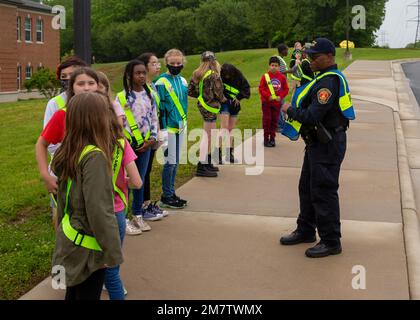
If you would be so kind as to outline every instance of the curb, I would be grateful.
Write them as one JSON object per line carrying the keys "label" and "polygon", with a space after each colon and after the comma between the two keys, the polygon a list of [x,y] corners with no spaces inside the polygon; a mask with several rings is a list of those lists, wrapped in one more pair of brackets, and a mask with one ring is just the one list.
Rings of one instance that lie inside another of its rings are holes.
{"label": "curb", "polygon": [[[420,226],[417,208],[416,207],[415,195],[410,170],[406,145],[399,112],[397,110],[394,114],[394,119],[397,142],[397,148],[398,166],[401,196],[401,203],[403,223],[403,232],[407,261],[407,266],[410,298],[413,300],[420,300]],[[403,79],[396,79],[395,69],[401,68],[401,63],[406,62],[412,62],[409,60],[397,60],[391,62],[391,66],[392,76],[395,82],[402,81],[407,85],[405,74],[402,71]],[[397,85],[396,87],[398,106],[400,106]],[[411,92],[410,86],[408,91]]]}

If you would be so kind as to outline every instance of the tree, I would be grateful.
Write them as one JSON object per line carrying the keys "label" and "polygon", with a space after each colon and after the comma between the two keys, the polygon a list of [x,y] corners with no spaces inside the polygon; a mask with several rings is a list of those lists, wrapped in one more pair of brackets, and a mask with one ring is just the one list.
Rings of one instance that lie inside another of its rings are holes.
{"label": "tree", "polygon": [[60,90],[60,82],[56,79],[56,75],[52,71],[47,68],[43,68],[33,74],[31,79],[26,80],[24,83],[25,88],[29,91],[33,90],[34,88],[38,89],[41,94],[46,98],[50,99],[58,94]]}
{"label": "tree", "polygon": [[243,13],[247,11],[249,5],[243,1],[210,0],[202,4],[195,12],[195,19],[196,23],[195,28],[196,32],[196,36],[204,47],[210,50],[216,50],[220,51],[245,48],[244,38],[251,32],[247,18]]}
{"label": "tree", "polygon": [[279,0],[275,1],[269,0],[247,0],[248,5],[247,16],[248,22],[252,28],[252,32],[260,33],[264,38],[268,47],[271,48],[272,46],[273,37],[279,32],[286,32],[287,30],[292,28],[292,23],[295,13],[292,9],[294,4],[291,0]]}

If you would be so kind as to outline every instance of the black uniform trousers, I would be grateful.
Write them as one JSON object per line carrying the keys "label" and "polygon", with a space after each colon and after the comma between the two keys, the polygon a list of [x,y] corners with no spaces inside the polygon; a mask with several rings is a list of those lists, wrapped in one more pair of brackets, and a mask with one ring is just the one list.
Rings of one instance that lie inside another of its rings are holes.
{"label": "black uniform trousers", "polygon": [[316,141],[311,145],[306,147],[304,161],[302,168],[299,184],[300,212],[297,222],[299,231],[309,236],[314,235],[317,227],[321,241],[332,244],[339,244],[341,236],[340,212],[338,192],[340,167],[345,155],[347,139],[345,131],[337,133],[332,133],[333,139],[328,143],[324,144],[320,142]]}

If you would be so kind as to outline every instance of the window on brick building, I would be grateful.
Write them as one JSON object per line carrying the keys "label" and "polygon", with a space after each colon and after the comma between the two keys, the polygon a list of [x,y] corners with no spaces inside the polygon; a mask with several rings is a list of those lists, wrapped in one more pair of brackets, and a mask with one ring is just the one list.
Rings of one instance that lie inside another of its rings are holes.
{"label": "window on brick building", "polygon": [[43,28],[43,20],[39,19],[37,19],[36,26],[36,41],[38,42],[42,42],[44,41]]}
{"label": "window on brick building", "polygon": [[25,41],[32,41],[32,19],[27,17],[26,19],[25,17]]}
{"label": "window on brick building", "polygon": [[17,90],[20,90],[21,88],[21,84],[22,70],[21,66],[17,66]]}
{"label": "window on brick building", "polygon": [[38,68],[37,66],[37,71],[39,71],[45,68],[44,67],[42,64],[43,63],[39,63]]}
{"label": "window on brick building", "polygon": [[17,18],[17,40],[20,41],[21,39],[21,18],[19,15]]}
{"label": "window on brick building", "polygon": [[31,79],[32,75],[32,66],[28,65],[27,67],[26,65],[26,79]]}

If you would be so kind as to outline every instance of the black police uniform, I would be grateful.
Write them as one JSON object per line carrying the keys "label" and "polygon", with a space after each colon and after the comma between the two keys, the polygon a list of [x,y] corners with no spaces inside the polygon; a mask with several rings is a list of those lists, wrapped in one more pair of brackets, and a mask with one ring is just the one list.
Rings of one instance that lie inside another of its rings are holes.
{"label": "black police uniform", "polygon": [[[322,242],[330,246],[340,245],[341,232],[339,200],[338,193],[340,167],[346,153],[346,130],[348,126],[348,120],[342,115],[339,105],[339,77],[332,75],[320,79],[312,88],[302,103],[301,108],[289,108],[287,112],[289,118],[299,121],[302,125],[300,133],[306,144],[305,155],[299,184],[300,212],[297,222],[298,226],[297,231],[308,238],[314,237],[316,227]],[[320,71],[320,75],[333,69],[337,69],[337,64]]]}

